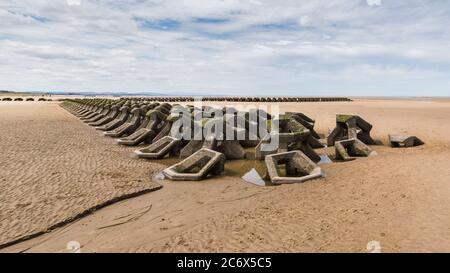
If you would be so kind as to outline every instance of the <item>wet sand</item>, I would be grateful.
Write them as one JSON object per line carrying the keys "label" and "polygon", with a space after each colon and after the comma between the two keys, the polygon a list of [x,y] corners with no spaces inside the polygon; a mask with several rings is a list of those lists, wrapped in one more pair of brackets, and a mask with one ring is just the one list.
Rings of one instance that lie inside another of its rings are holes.
{"label": "wet sand", "polygon": [[[66,246],[69,241],[80,241],[82,252],[240,252],[367,252],[367,244],[371,241],[378,241],[383,252],[450,252],[450,162],[450,128],[446,125],[450,119],[450,100],[363,100],[359,99],[354,102],[322,103],[281,103],[281,111],[300,111],[316,119],[316,131],[325,134],[334,127],[336,113],[359,114],[374,125],[372,136],[383,141],[385,146],[372,146],[378,153],[377,157],[363,158],[350,162],[321,165],[327,177],[301,184],[266,187],[259,187],[235,177],[225,177],[197,182],[161,182],[164,187],[160,190],[117,203],[42,236],[1,250],[7,252],[67,252]],[[424,146],[408,149],[393,149],[388,146],[387,137],[388,133],[416,135],[426,142]],[[108,142],[91,129],[81,124],[77,131],[85,132],[88,142]],[[56,107],[46,110],[50,114],[49,119],[58,113],[71,122],[69,127],[76,126],[76,119],[62,113],[56,104],[49,104]],[[145,170],[159,170],[163,167],[159,164],[135,159],[133,164],[145,166]],[[15,194],[13,198],[2,192],[2,198],[8,198],[8,207],[19,195],[25,200],[30,198],[28,193]],[[123,168],[123,175],[129,179],[135,175],[135,169]],[[50,206],[39,213],[46,216],[48,212],[68,209]],[[1,215],[1,230],[3,235],[4,224],[12,221],[10,217]],[[319,151],[323,154],[334,154],[333,147]],[[44,118],[38,122],[44,127],[56,122],[46,122]],[[29,147],[30,143],[21,137],[21,145]],[[30,219],[23,217],[20,222],[23,227]],[[120,162],[120,156],[105,161]],[[2,137],[2,151],[7,148]],[[1,104],[2,119],[6,110]],[[95,179],[92,184],[103,184]]]}
{"label": "wet sand", "polygon": [[161,188],[159,184],[151,181],[151,175],[164,166],[137,161],[130,157],[130,151],[116,145],[112,139],[105,138],[97,131],[84,124],[62,109],[56,103],[36,102],[0,102],[0,201],[0,246],[44,232],[59,224],[87,214],[91,210],[123,198]]}

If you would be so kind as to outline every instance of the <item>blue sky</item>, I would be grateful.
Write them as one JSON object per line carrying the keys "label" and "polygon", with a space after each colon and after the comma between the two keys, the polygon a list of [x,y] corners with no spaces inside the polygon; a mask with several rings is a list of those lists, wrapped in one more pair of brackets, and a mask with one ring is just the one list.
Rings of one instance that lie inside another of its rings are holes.
{"label": "blue sky", "polygon": [[295,1],[255,0],[240,1],[236,0],[123,0],[117,1],[95,0],[10,0],[0,2],[0,89],[13,90],[104,91],[187,93],[218,95],[269,95],[328,96],[333,95],[358,96],[450,96],[450,1],[444,0],[299,0]]}

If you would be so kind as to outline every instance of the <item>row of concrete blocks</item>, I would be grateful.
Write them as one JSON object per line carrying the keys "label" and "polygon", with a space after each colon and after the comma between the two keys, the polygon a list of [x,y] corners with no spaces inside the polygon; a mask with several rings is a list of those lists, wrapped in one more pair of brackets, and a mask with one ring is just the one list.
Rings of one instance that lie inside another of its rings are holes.
{"label": "row of concrete blocks", "polygon": [[[273,151],[259,152],[257,148],[273,134],[268,135],[260,141],[256,148],[257,159],[265,159],[268,175],[272,183],[286,183],[301,182],[322,176],[322,172],[316,163],[320,158],[312,149],[311,145],[317,148],[324,147],[311,136],[310,132],[314,132],[313,127],[314,121],[300,113],[286,113],[280,120],[280,131],[276,133],[280,139],[280,147]],[[226,159],[233,159],[246,157],[244,152],[238,141],[224,141],[221,145],[217,145],[217,140],[213,138],[202,141],[191,141],[186,145],[185,141],[167,135],[155,140],[149,147],[135,151],[139,158],[160,159],[171,153],[179,153],[181,149],[185,149],[184,154],[191,154],[187,158],[163,171],[167,178],[174,180],[202,180],[209,176],[223,173]],[[336,119],[336,127],[327,139],[329,145],[335,145],[336,160],[350,161],[362,156],[370,156],[376,154],[366,144],[372,145],[377,143],[370,136],[371,125],[358,116],[348,115],[338,115]],[[389,136],[393,147],[405,147],[423,144],[417,137]],[[158,105],[165,113],[169,114],[170,105]],[[86,117],[86,110],[85,105],[79,115]],[[285,166],[282,171],[280,166]],[[154,113],[154,109],[148,113]]]}
{"label": "row of concrete blocks", "polygon": [[[15,99],[7,97],[6,98],[2,98],[1,101],[35,101],[35,99],[33,98],[13,98]],[[36,100],[38,101],[52,101],[52,99],[39,98],[39,99]]]}
{"label": "row of concrete blocks", "polygon": [[[370,134],[373,127],[371,124],[359,116],[355,115],[345,115],[341,114],[336,116],[336,126],[327,138],[327,145],[332,146],[337,142],[344,140],[359,140],[361,143],[369,145],[381,145],[381,142],[373,139]],[[422,145],[425,143],[416,136],[389,135],[389,141],[392,147],[412,147]],[[344,145],[348,145],[345,142]]]}
{"label": "row of concrete blocks", "polygon": [[154,128],[158,128],[160,119],[163,119],[170,114],[171,106],[168,104],[160,104],[156,103],[148,104],[138,104],[131,101],[122,101],[103,99],[86,99],[82,100],[68,100],[61,105],[86,123],[94,127],[98,130],[105,131],[104,135],[116,138],[120,137],[119,141],[125,145],[133,146],[152,139],[156,136]]}
{"label": "row of concrete blocks", "polygon": [[[267,174],[273,184],[300,183],[313,179],[319,178],[323,176],[321,168],[300,150],[285,152],[277,153],[265,156],[265,162],[267,169]],[[172,180],[179,181],[188,181],[203,180],[209,175],[221,175],[224,171],[226,157],[221,153],[207,148],[203,148],[186,159],[162,171],[166,177]],[[378,154],[359,139],[338,140],[335,144],[335,154],[336,160],[347,161],[351,161],[361,157],[369,157]],[[147,150],[147,156],[149,153],[154,155],[169,148],[180,140],[168,137]],[[403,143],[404,147],[419,145],[423,144],[422,142],[410,143],[405,145],[405,142],[392,139],[394,147],[399,143]],[[161,145],[158,152],[155,147]],[[415,141],[414,137],[407,141]],[[168,145],[163,145],[164,141]]]}
{"label": "row of concrete blocks", "polygon": [[[223,141],[219,144],[214,138],[201,141],[189,141],[186,145],[186,141],[173,138],[168,136],[154,140],[150,146],[136,151],[138,157],[155,159],[162,158],[169,153],[179,153],[182,155],[191,155],[179,163],[169,168],[166,172],[166,177],[176,180],[199,180],[203,179],[210,174],[217,174],[219,170],[223,170],[224,163],[226,159],[243,159],[245,156],[245,152],[238,141]],[[287,143],[282,143],[288,141],[301,140],[304,142],[303,149],[308,149],[308,155],[313,157],[316,160],[321,158],[311,149],[309,142],[317,145],[317,141],[307,140],[310,134],[308,128],[317,135],[313,129],[313,125],[314,121],[299,113],[290,113],[289,116],[280,121],[281,127],[289,130],[302,127],[302,132],[297,134],[284,132],[278,133],[281,140],[283,149],[287,150]],[[92,100],[82,101],[75,101],[78,106],[66,108],[78,116],[86,121],[95,116],[99,116],[104,111],[100,108],[112,109],[120,108],[119,112],[126,111],[127,107],[125,105],[130,103],[115,104],[110,107],[105,107],[105,101],[98,100],[94,103]],[[112,124],[124,121],[119,113],[118,117],[102,127],[95,127],[98,129],[105,129]],[[262,160],[265,155],[260,151],[256,153]],[[253,145],[257,145],[256,150],[260,149],[261,143],[253,142]],[[277,153],[279,149],[271,152]],[[79,105],[85,103],[84,107]],[[94,123],[90,125],[101,125]],[[290,124],[292,127],[285,127]],[[245,141],[247,144],[252,141]],[[223,166],[216,168],[213,166]],[[308,158],[310,162],[314,161]],[[107,131],[104,135],[108,135]]]}
{"label": "row of concrete blocks", "polygon": [[[298,149],[293,151],[279,152],[271,154],[265,155],[264,158],[267,169],[267,175],[273,184],[300,183],[309,180],[319,178],[323,176],[321,168],[303,152]],[[208,175],[221,175],[224,171],[226,158],[224,154],[207,148],[202,148],[191,156],[180,162],[162,171],[166,177],[172,180],[179,181],[191,181],[202,180],[208,177]],[[348,140],[342,140],[335,143],[336,160],[349,161],[354,160],[359,157],[369,157],[377,154],[361,141],[357,139],[350,139]],[[168,152],[179,140],[171,137],[167,137],[143,150],[138,151],[138,155],[143,155],[147,158],[158,158],[163,154]]]}
{"label": "row of concrete blocks", "polygon": [[[198,97],[201,101],[218,102],[347,102],[352,101],[351,99],[344,97]],[[192,102],[197,99],[194,97],[177,97],[161,96],[159,97],[149,97],[137,98],[141,100],[163,102]],[[137,99],[135,98],[123,98],[126,99]]]}
{"label": "row of concrete blocks", "polygon": [[[299,150],[281,152],[270,152],[262,156],[265,160],[267,170],[267,174],[271,182],[276,184],[291,183],[297,183],[321,177],[323,175],[320,167],[308,156],[304,152]],[[206,178],[209,174],[216,175],[223,173],[226,157],[221,153],[207,148],[203,148],[188,158],[179,163],[164,170],[164,175],[168,178],[174,180],[201,180]],[[375,144],[370,135],[370,130],[372,126],[358,116],[337,115],[337,128],[342,128],[342,122],[348,122],[352,119],[359,121],[355,123],[351,122],[349,124],[362,126],[366,130],[365,134],[360,135],[362,140],[358,139],[358,134],[354,138],[337,140],[332,143],[335,147],[335,159],[341,161],[351,161],[361,157],[369,157],[377,154],[363,141],[369,144]],[[179,140],[168,136],[144,149],[136,151],[138,156],[148,158],[161,158],[181,140]],[[392,147],[410,147],[424,144],[418,137],[389,136]],[[347,127],[346,131],[353,129]],[[357,129],[361,132],[361,127]]]}

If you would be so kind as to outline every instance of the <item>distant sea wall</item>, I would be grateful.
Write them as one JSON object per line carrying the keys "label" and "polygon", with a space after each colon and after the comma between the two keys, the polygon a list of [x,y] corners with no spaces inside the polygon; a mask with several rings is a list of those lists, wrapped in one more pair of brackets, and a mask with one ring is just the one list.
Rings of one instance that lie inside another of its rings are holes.
{"label": "distant sea wall", "polygon": [[[205,101],[211,101],[234,102],[351,102],[352,100],[348,98],[344,97],[234,97],[213,97],[209,96],[203,97],[196,97],[174,96],[148,96],[150,97],[132,98],[133,100],[140,99],[148,101],[173,102],[183,102],[200,100]],[[130,98],[122,98],[125,99],[132,99]]]}

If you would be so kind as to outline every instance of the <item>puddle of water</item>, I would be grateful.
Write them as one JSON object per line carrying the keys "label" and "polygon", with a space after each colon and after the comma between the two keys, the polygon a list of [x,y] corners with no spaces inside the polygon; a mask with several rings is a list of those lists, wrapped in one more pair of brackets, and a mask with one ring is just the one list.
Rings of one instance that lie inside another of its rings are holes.
{"label": "puddle of water", "polygon": [[241,177],[248,173],[250,171],[254,169],[257,173],[261,174],[265,174],[267,170],[266,168],[265,161],[255,160],[243,159],[241,160],[228,160],[225,164],[225,174],[229,176],[232,176]]}
{"label": "puddle of water", "polygon": [[[260,177],[266,174],[267,170],[264,160],[246,159],[239,160],[227,160],[225,164],[225,175],[235,177],[242,177],[253,171]],[[158,163],[168,167],[178,163],[181,161],[179,157],[175,156],[167,157],[157,160],[148,160],[148,162]],[[251,158],[255,156],[251,153],[254,153],[254,148],[245,148],[246,152],[249,154],[248,157]],[[251,174],[249,178],[250,180],[255,181],[255,179],[252,179],[253,175]],[[259,184],[262,181],[258,181]]]}
{"label": "puddle of water", "polygon": [[[254,169],[258,173],[264,175],[267,169],[266,168],[265,161],[245,159],[240,160],[227,160],[225,164],[225,175],[229,176],[238,177],[242,177],[250,171]],[[177,157],[168,157],[158,160],[148,160],[148,162],[158,163],[168,167],[180,162],[181,160]]]}

